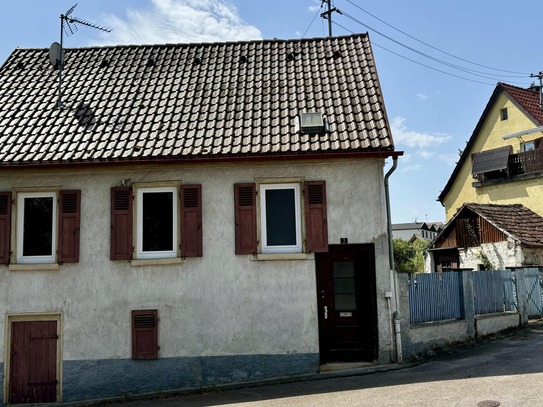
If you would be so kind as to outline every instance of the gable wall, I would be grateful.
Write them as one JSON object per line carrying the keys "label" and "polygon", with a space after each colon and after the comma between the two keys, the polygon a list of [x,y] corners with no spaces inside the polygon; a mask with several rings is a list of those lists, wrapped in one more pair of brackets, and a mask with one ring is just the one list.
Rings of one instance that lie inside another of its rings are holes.
{"label": "gable wall", "polygon": [[[81,189],[81,242],[79,263],[61,265],[58,271],[8,271],[8,266],[0,266],[0,356],[4,353],[5,314],[59,311],[63,317],[63,350],[65,384],[64,395],[66,401],[106,396],[110,392],[129,392],[130,383],[112,384],[110,377],[102,389],[98,382],[92,395],[82,392],[83,381],[73,379],[83,374],[89,375],[97,366],[120,377],[124,374],[109,365],[121,365],[130,372],[145,365],[131,366],[130,311],[134,309],[159,309],[160,362],[176,363],[180,359],[274,355],[301,359],[302,363],[294,368],[294,372],[302,373],[317,369],[319,357],[315,264],[312,256],[307,260],[257,261],[251,255],[234,255],[234,182],[254,182],[255,178],[303,177],[307,180],[326,180],[330,244],[338,244],[341,238],[348,238],[350,243],[375,243],[379,327],[379,358],[387,360],[391,347],[384,290],[390,290],[383,183],[383,159],[367,159],[340,162],[236,165],[148,166],[144,168],[127,168],[78,170],[68,174],[59,170],[4,172],[0,175],[0,191],[8,191],[15,187],[59,186],[63,189]],[[176,180],[202,184],[203,220],[203,258],[186,258],[182,264],[133,267],[126,261],[109,260],[110,236],[110,189],[124,179],[145,182]],[[191,382],[175,382],[155,386],[175,388],[202,385],[208,378],[201,372],[189,374]],[[149,383],[137,391],[153,391]],[[97,377],[87,377],[97,383]]]}
{"label": "gable wall", "polygon": [[[506,204],[520,203],[531,209],[538,214],[543,215],[543,202],[540,198],[543,192],[540,180],[528,180],[475,188],[471,185],[475,181],[471,174],[472,166],[471,159],[467,159],[462,168],[450,191],[444,200],[447,221],[451,219],[460,207],[465,203],[483,203]],[[513,153],[519,153],[521,142],[518,138],[503,140],[504,135],[532,128],[536,126],[517,106],[502,93],[498,98],[480,132],[470,154],[509,145],[513,146]],[[508,109],[508,120],[500,120],[500,111],[503,107]],[[524,142],[538,138],[542,135],[538,133],[522,137]]]}

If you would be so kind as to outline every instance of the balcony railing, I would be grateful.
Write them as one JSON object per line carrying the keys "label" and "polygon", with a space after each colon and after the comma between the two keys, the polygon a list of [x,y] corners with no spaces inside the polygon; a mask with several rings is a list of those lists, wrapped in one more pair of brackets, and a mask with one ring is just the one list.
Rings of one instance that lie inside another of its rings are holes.
{"label": "balcony railing", "polygon": [[[473,176],[477,181],[482,182],[495,180],[497,181],[510,179],[514,177],[539,173],[543,173],[543,149],[539,148],[534,150],[513,154],[503,157],[497,153],[502,149],[488,150],[482,153],[476,153],[474,157],[474,171]],[[506,158],[501,164],[496,164],[500,158]],[[476,164],[479,166],[476,168]]]}
{"label": "balcony railing", "polygon": [[533,150],[509,155],[509,175],[512,176],[524,174],[529,174],[543,171],[543,149],[537,149]]}

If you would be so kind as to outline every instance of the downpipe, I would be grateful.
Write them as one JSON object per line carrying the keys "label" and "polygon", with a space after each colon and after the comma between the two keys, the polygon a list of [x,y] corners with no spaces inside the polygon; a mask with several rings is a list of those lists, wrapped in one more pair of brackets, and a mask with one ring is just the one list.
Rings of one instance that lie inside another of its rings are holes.
{"label": "downpipe", "polygon": [[[401,331],[400,320],[400,314],[398,310],[398,304],[399,302],[397,290],[397,282],[394,269],[395,269],[393,249],[392,227],[391,218],[389,184],[389,178],[396,169],[398,162],[398,158],[393,156],[393,162],[392,166],[386,174],[384,178],[386,211],[387,221],[387,228],[389,251],[390,280],[391,282],[391,293],[385,293],[390,314],[390,318],[393,323],[393,334],[391,328],[391,338],[394,343],[395,341],[396,353],[396,362],[401,364],[403,360],[402,351]],[[394,298],[394,312],[391,306],[391,298]]]}

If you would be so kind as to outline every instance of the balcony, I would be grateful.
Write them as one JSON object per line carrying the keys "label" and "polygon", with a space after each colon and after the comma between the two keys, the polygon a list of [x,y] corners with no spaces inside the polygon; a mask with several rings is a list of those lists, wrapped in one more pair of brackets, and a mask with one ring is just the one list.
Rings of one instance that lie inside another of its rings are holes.
{"label": "balcony", "polygon": [[489,150],[479,153],[473,154],[473,167],[472,174],[476,181],[472,185],[476,187],[498,183],[515,181],[543,176],[543,148],[539,148],[534,150],[512,154],[504,154],[504,148]]}

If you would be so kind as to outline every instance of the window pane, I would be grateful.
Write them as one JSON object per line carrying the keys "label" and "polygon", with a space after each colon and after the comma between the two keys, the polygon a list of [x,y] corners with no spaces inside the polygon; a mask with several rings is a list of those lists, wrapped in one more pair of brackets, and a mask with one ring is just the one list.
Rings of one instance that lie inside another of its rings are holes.
{"label": "window pane", "polygon": [[24,199],[24,214],[23,237],[23,256],[48,256],[52,255],[53,213],[53,197],[39,197],[33,198],[29,197]]}
{"label": "window pane", "polygon": [[295,189],[269,189],[265,191],[266,213],[266,237],[268,246],[281,246],[296,245],[296,225],[295,202]]}
{"label": "window pane", "polygon": [[333,275],[335,278],[340,277],[354,277],[355,273],[354,272],[354,263],[352,262],[334,262],[333,265]]}
{"label": "window pane", "polygon": [[142,211],[143,215],[142,224],[142,247],[143,251],[169,251],[173,250],[173,192],[154,192],[152,193],[143,193],[143,206]]}
{"label": "window pane", "polygon": [[355,292],[355,279],[353,278],[334,278],[334,292],[336,293],[347,294],[354,294]]}
{"label": "window pane", "polygon": [[352,294],[336,294],[335,297],[335,308],[337,311],[341,310],[348,311],[352,311],[357,309],[356,306],[356,295]]}

